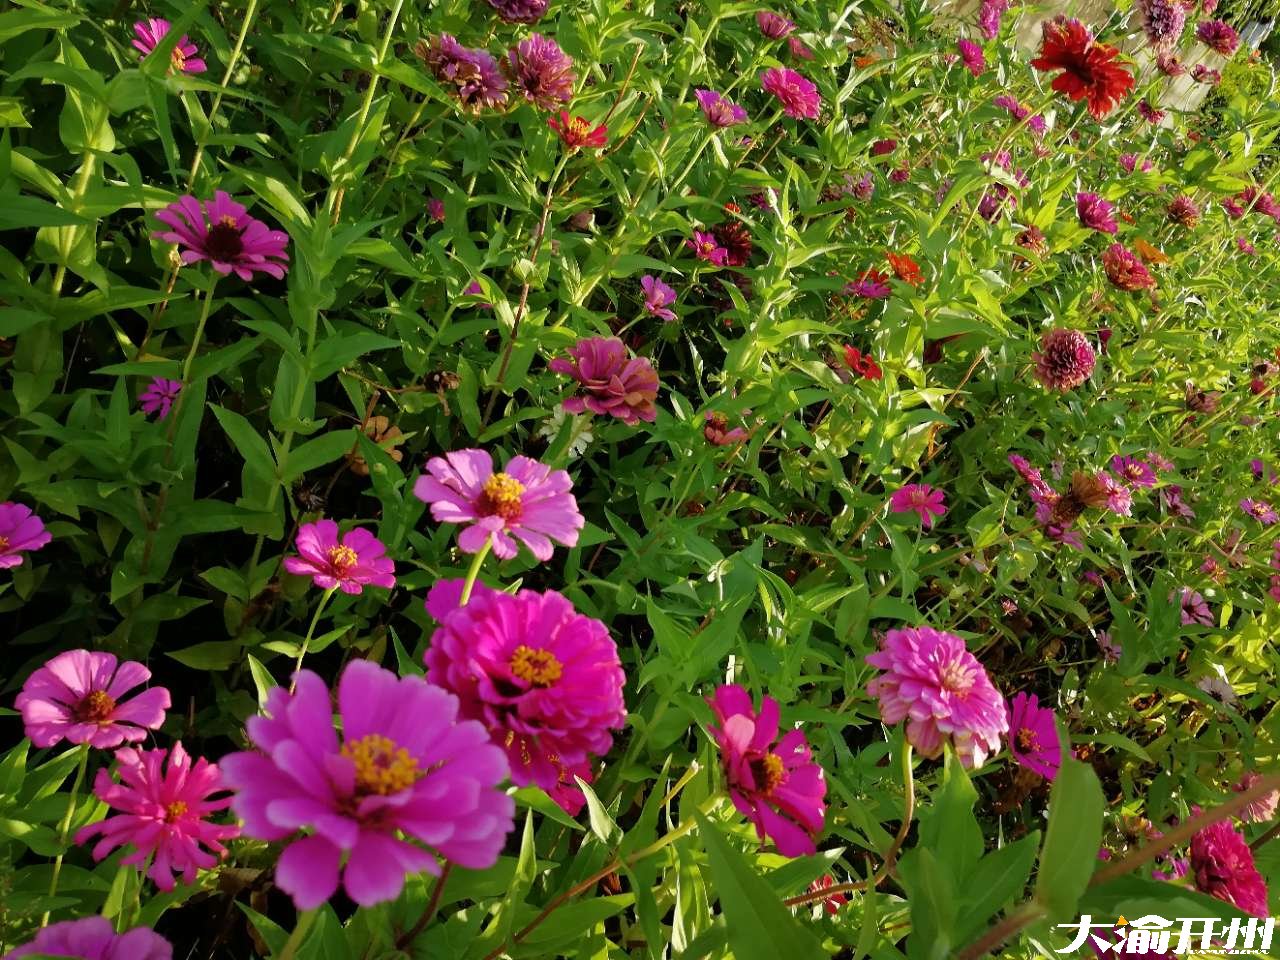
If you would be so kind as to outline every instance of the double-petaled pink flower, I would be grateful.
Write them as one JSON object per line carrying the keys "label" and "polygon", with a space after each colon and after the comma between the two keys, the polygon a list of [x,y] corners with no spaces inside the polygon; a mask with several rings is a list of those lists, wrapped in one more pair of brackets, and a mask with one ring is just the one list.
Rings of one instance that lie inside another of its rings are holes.
{"label": "double-petaled pink flower", "polygon": [[161,890],[170,891],[175,888],[174,875],[181,875],[184,884],[194,884],[198,870],[212,868],[226,851],[221,841],[239,835],[238,826],[210,823],[207,817],[230,806],[231,796],[211,797],[226,791],[217,766],[201,758],[194,763],[178,741],[171,750],[122,748],[115,753],[121,783],[115,783],[105,768],[98,771],[93,793],[118,814],[80,829],[74,840],[78,845],[100,836],[93,850],[94,861],[100,861],[120,846],[131,845],[135,850],[120,862],[125,865],[140,865],[151,862],[147,874]]}
{"label": "double-petaled pink flower", "polygon": [[458,699],[416,675],[402,678],[366,660],[355,659],[345,667],[336,689],[342,736],[336,733],[330,692],[323,680],[308,669],[296,673],[296,693],[277,687],[268,692],[264,716],[251,717],[246,728],[253,750],[230,754],[220,762],[224,781],[236,791],[232,804],[246,835],[269,842],[289,840],[276,865],[275,880],[302,911],[319,907],[342,885],[350,899],[365,907],[397,898],[408,874],[441,873],[437,857],[470,869],[486,869],[495,863],[513,824],[514,801],[498,787],[508,774],[506,759],[479,722],[458,719]]}
{"label": "double-petaled pink flower", "polygon": [[785,68],[770,68],[761,73],[761,84],[763,89],[777,98],[787,116],[799,119],[818,119],[821,103],[821,98],[814,84],[796,71]]}
{"label": "double-petaled pink flower", "polygon": [[365,586],[376,586],[389,589],[395,586],[394,561],[386,555],[386,548],[370,531],[356,527],[340,537],[338,525],[332,520],[322,519],[315,522],[301,525],[294,542],[299,555],[284,558],[283,565],[288,572],[300,576],[310,576],[315,586],[328,590],[338,588],[345,594],[359,595]]}
{"label": "double-petaled pink flower", "polygon": [[603,622],[579,613],[560,593],[523,590],[513,595],[476,584],[467,605],[460,606],[463,580],[438,581],[427,596],[426,609],[441,625],[432,635],[425,659],[429,681],[459,696],[461,716],[482,722],[494,742],[504,749],[511,766],[511,779],[519,785],[535,784],[548,792],[567,811],[575,815],[586,800],[572,778],[576,775],[589,782],[591,760],[612,748],[614,730],[623,729],[626,715],[623,693],[624,675],[615,644]]}
{"label": "double-petaled pink flower", "polygon": [[932,527],[934,517],[942,517],[947,511],[944,492],[927,484],[907,484],[895,491],[890,498],[890,509],[896,513],[916,512],[919,517],[922,525],[926,530]]}
{"label": "double-petaled pink flower", "polygon": [[566,471],[554,469],[524,456],[514,456],[501,471],[495,472],[492,456],[483,449],[463,449],[430,459],[414,487],[415,497],[431,505],[432,516],[437,522],[467,525],[458,536],[458,546],[466,554],[482,550],[487,540],[500,560],[515,557],[522,542],[538,560],[548,561],[553,553],[552,541],[568,547],[574,546],[585,523],[572,492],[572,481]]}
{"label": "double-petaled pink flower", "polygon": [[34,940],[4,955],[4,960],[19,960],[26,957],[55,957],[73,960],[173,960],[172,947],[167,940],[148,928],[138,927],[117,935],[111,921],[98,915],[81,919],[52,924],[40,930]]}
{"label": "double-petaled pink flower", "polygon": [[758,712],[749,693],[740,685],[722,685],[708,701],[716,718],[709,730],[718,747],[727,790],[735,808],[752,822],[761,841],[771,838],[783,857],[807,856],[816,852],[815,840],[824,827],[826,783],[822,768],[814,761],[804,733],[793,727],[779,737],[780,708],[777,700],[763,695]]}
{"label": "double-petaled pink flower", "polygon": [[534,33],[509,50],[501,67],[516,91],[527,101],[544,110],[551,110],[569,102],[572,97],[576,80],[572,60],[553,39]]}
{"label": "double-petaled pink flower", "polygon": [[201,202],[188,194],[155,213],[156,219],[170,228],[152,233],[155,238],[179,245],[181,262],[186,265],[207,259],[218,274],[227,275],[233,272],[244,281],[251,281],[256,271],[280,279],[285,275],[289,258],[285,249],[289,241],[288,233],[271,229],[263,222],[249,215],[245,207],[233,200],[225,191],[217,190],[213,200]]}
{"label": "double-petaled pink flower", "polygon": [[1256,868],[1251,850],[1243,835],[1233,827],[1229,820],[1220,820],[1204,828],[1193,836],[1190,848],[1190,866],[1196,889],[1232,905],[1244,912],[1259,917],[1266,917],[1270,915],[1266,884]]}
{"label": "double-petaled pink flower", "polygon": [[1097,194],[1086,192],[1078,192],[1077,197],[1077,215],[1082,226],[1104,233],[1115,234],[1118,226],[1114,216],[1114,206]]}
{"label": "double-petaled pink flower", "polygon": [[1231,57],[1239,46],[1239,37],[1235,29],[1225,22],[1220,20],[1208,20],[1198,24],[1195,33],[1197,39],[1224,57]]}
{"label": "double-petaled pink flower", "polygon": [[1079,331],[1062,328],[1057,328],[1044,333],[1040,342],[1041,349],[1031,355],[1035,366],[1035,376],[1046,388],[1058,392],[1066,392],[1084,383],[1092,373],[1095,363],[1095,354],[1086,337]]}
{"label": "double-petaled pink flower", "polygon": [[965,38],[961,38],[956,42],[960,57],[965,66],[974,77],[980,76],[986,68],[986,63],[983,48],[978,44]]}
{"label": "double-petaled pink flower", "polygon": [[569,358],[555,358],[548,363],[548,370],[575,378],[583,392],[565,400],[562,405],[565,411],[571,413],[591,412],[615,417],[632,426],[639,421],[654,422],[656,418],[655,402],[658,388],[658,377],[649,360],[643,357],[627,357],[627,347],[618,338],[584,338],[569,349]]}
{"label": "double-petaled pink flower", "polygon": [[52,535],[47,531],[43,522],[30,508],[22,504],[8,501],[0,503],[0,569],[16,567],[22,563],[24,553],[41,549],[51,541]]}
{"label": "double-petaled pink flower", "polygon": [[119,662],[113,654],[77,649],[58,654],[29,676],[15,702],[23,718],[26,734],[37,748],[50,748],[64,739],[73,744],[86,744],[101,749],[142,741],[150,730],[160,728],[171,702],[169,691],[162,687],[151,687],[126,700],[127,694],[150,679],[151,673],[143,664],[132,661]]}
{"label": "double-petaled pink flower", "polygon": [[[132,45],[145,57],[149,56],[171,30],[171,22],[162,18],[152,18],[135,23],[133,28],[135,35]],[[170,53],[170,66],[174,71],[190,74],[204,73],[208,69],[205,61],[199,57],[199,51],[195,44],[190,42],[188,36],[184,34],[180,37]]]}

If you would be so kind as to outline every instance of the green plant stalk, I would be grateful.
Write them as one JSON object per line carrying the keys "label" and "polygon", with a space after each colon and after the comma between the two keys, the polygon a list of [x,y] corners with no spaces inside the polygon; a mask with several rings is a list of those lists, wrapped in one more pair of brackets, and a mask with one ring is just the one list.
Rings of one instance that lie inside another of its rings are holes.
{"label": "green plant stalk", "polygon": [[302,668],[304,659],[308,651],[317,625],[323,612],[329,601],[338,588],[334,586],[326,589],[321,598],[310,622],[304,641],[296,659],[293,677],[290,684],[290,694],[295,690],[297,674]]}
{"label": "green plant stalk", "polygon": [[207,136],[212,132],[216,115],[221,105],[224,94],[239,63],[248,33],[252,26],[257,12],[258,0],[249,0],[242,24],[226,68],[211,106],[205,130],[196,144],[186,190],[191,190],[201,164]]}
{"label": "green plant stalk", "polygon": [[[86,189],[95,166],[95,157],[91,151],[86,150],[82,156],[81,165],[71,189],[72,198],[78,202]],[[59,242],[59,251],[63,262],[56,267],[51,286],[51,293],[55,298],[59,296],[64,282],[67,269],[65,262],[70,253],[71,243],[63,243]],[[65,227],[66,231],[78,230],[78,227]]]}
{"label": "green plant stalk", "polygon": [[[80,754],[67,807],[59,826],[58,835],[59,852],[54,861],[48,895],[51,899],[56,895],[67,842],[67,836],[77,803],[79,792],[85,776],[90,747],[88,743],[83,743],[77,748]],[[48,925],[51,910],[45,910],[39,923],[42,928]]]}
{"label": "green plant stalk", "polygon": [[465,606],[469,601],[483,563],[491,547],[492,539],[491,536],[485,540],[481,549],[476,552],[466,575],[460,599],[460,606]]}
{"label": "green plant stalk", "polygon": [[297,918],[294,929],[285,945],[278,956],[278,960],[293,960],[297,952],[319,912],[318,908],[306,911]]}

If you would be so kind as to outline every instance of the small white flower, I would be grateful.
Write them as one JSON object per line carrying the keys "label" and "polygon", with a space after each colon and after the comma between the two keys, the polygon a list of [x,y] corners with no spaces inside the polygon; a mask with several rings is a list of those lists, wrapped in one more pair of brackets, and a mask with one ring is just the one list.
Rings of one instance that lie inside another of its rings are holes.
{"label": "small white flower", "polygon": [[[593,439],[591,428],[591,417],[575,415],[571,417],[570,443],[567,452],[569,459],[575,459],[583,454]],[[557,407],[553,415],[538,428],[537,435],[552,442],[558,437],[568,417],[562,408]]]}

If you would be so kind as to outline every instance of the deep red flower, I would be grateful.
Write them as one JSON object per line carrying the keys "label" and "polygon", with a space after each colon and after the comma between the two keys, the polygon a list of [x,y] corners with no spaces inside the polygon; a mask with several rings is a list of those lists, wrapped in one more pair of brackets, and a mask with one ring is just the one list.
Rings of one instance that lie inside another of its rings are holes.
{"label": "deep red flower", "polygon": [[1044,22],[1042,46],[1039,57],[1030,62],[1033,67],[1042,71],[1062,70],[1051,85],[1054,90],[1067,96],[1073,101],[1087,100],[1090,113],[1097,119],[1105,117],[1134,85],[1134,77],[1116,59],[1118,52],[1114,47],[1096,42],[1090,32],[1080,21],[1059,16]]}
{"label": "deep red flower", "polygon": [[887,258],[896,277],[903,282],[914,287],[920,284],[924,278],[919,266],[909,255],[887,252]]}
{"label": "deep red flower", "polygon": [[733,267],[745,265],[749,260],[754,248],[750,230],[741,220],[727,220],[712,228],[712,233],[721,247],[726,250],[725,265]]}
{"label": "deep red flower", "polygon": [[548,117],[548,125],[557,133],[564,144],[572,150],[587,147],[597,148],[605,146],[607,142],[607,127],[602,123],[593,128],[585,117],[571,115],[566,111],[560,111],[559,117]]}
{"label": "deep red flower", "polygon": [[844,360],[849,369],[859,376],[872,380],[882,380],[882,370],[869,354],[864,354],[859,350],[851,346],[844,346]]}

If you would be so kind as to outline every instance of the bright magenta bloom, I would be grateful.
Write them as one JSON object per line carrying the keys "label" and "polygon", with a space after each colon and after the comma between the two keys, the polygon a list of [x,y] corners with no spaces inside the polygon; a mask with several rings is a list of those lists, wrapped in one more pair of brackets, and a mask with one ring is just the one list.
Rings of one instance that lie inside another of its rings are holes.
{"label": "bright magenta bloom", "polygon": [[1280,518],[1274,508],[1266,502],[1247,498],[1240,501],[1240,509],[1247,515],[1268,526],[1275,524]]}
{"label": "bright magenta bloom", "polygon": [[323,680],[308,669],[297,672],[295,694],[278,687],[269,691],[264,716],[251,717],[246,728],[254,750],[230,754],[220,762],[225,782],[237,791],[231,806],[244,823],[244,834],[270,842],[290,839],[277,863],[276,881],[304,911],[323,904],[340,885],[359,906],[371,906],[399,896],[407,873],[440,873],[437,856],[472,870],[493,866],[513,825],[514,802],[498,787],[508,773],[506,760],[479,723],[457,719],[458,698],[416,676],[401,678],[363,658],[347,664],[338,683],[337,704],[343,731],[341,741],[335,729],[330,694]]}
{"label": "bright magenta bloom", "polygon": [[522,590],[513,596],[477,583],[467,605],[459,606],[463,580],[438,581],[427,596],[426,609],[441,625],[433,634],[425,659],[429,681],[459,696],[461,716],[481,722],[494,742],[505,749],[515,784],[535,784],[552,794],[565,810],[575,815],[585,801],[569,774],[589,764],[590,758],[608,753],[614,741],[611,731],[624,728],[626,714],[623,691],[625,678],[616,647],[604,623],[577,612],[560,593]]}
{"label": "bright magenta bloom", "polygon": [[1041,350],[1031,355],[1035,365],[1035,377],[1049,390],[1065,392],[1085,382],[1092,373],[1095,362],[1095,354],[1086,337],[1078,331],[1064,328],[1056,328],[1045,333],[1040,340]]}
{"label": "bright magenta bloom", "polygon": [[155,376],[151,381],[146,390],[139,395],[140,407],[145,414],[159,413],[159,420],[165,419],[169,413],[181,390],[183,385],[180,381]]}
{"label": "bright magenta bloom", "polygon": [[40,549],[51,541],[52,535],[48,533],[42,520],[25,505],[7,501],[0,504],[0,570],[19,566],[23,559],[22,554]]}
{"label": "bright magenta bloom", "polygon": [[1132,486],[1147,488],[1154,486],[1156,479],[1156,473],[1152,466],[1143,460],[1125,456],[1117,455],[1111,459],[1111,469],[1123,480]]}
{"label": "bright magenta bloom", "polygon": [[289,240],[288,233],[270,230],[265,223],[249,215],[245,207],[231,199],[225,191],[217,190],[214,200],[202,202],[187,194],[154,215],[170,229],[152,233],[154,237],[184,247],[181,251],[181,262],[186,265],[207,259],[219,274],[227,275],[233,272],[244,281],[251,281],[255,272],[263,272],[277,279],[284,278],[289,257],[285,250]]}
{"label": "bright magenta bloom", "polygon": [[1222,820],[1209,825],[1194,835],[1190,848],[1191,871],[1198,890],[1231,904],[1246,913],[1260,917],[1269,916],[1267,887],[1255,866],[1253,854],[1241,833],[1233,828],[1229,820]]}
{"label": "bright magenta bloom", "polygon": [[1224,57],[1231,57],[1239,46],[1239,37],[1236,30],[1222,20],[1210,20],[1199,23],[1195,32],[1197,39]]}
{"label": "bright magenta bloom", "polygon": [[941,755],[944,743],[949,737],[965,768],[976,768],[1000,748],[1000,738],[1009,728],[1006,704],[989,680],[987,673],[958,636],[925,626],[889,630],[880,651],[865,657],[868,663],[884,671],[868,684],[868,694],[879,699],[881,719],[889,725],[907,719],[906,739],[927,758]]}
{"label": "bright magenta bloom", "polygon": [[1077,195],[1077,215],[1082,226],[1101,232],[1115,235],[1118,226],[1114,216],[1114,208],[1109,202],[1096,194],[1080,191]]}
{"label": "bright magenta bloom", "polygon": [[695,89],[695,95],[702,110],[707,120],[713,127],[724,128],[747,121],[747,114],[744,108],[735,104],[717,92],[705,89]]}
{"label": "bright magenta bloom", "polygon": [[[136,37],[131,44],[146,58],[170,31],[171,23],[163,18],[152,18],[135,23],[133,27]],[[184,34],[179,39],[170,54],[171,69],[190,74],[204,73],[207,69],[205,61],[198,56],[198,48],[190,42],[188,36]]]}
{"label": "bright magenta bloom", "polygon": [[1053,711],[1039,706],[1037,696],[1019,692],[1011,703],[1008,740],[1010,752],[1018,763],[1050,780],[1055,778],[1061,764],[1061,744]]}
{"label": "bright magenta bloom", "polygon": [[925,484],[908,484],[895,491],[890,497],[890,508],[894,513],[915,512],[919,515],[923,528],[931,529],[934,516],[943,516],[946,512],[944,492]]}
{"label": "bright magenta bloom", "polygon": [[415,482],[414,495],[431,505],[432,516],[437,522],[468,524],[458,537],[459,548],[467,553],[477,553],[489,539],[495,555],[504,560],[516,556],[520,542],[525,544],[538,560],[549,561],[553,552],[552,541],[572,548],[585,522],[571,493],[572,483],[567,471],[553,469],[524,456],[513,457],[502,472],[494,472],[491,454],[481,449],[465,449],[428,460],[425,473]]}
{"label": "bright magenta bloom", "polygon": [[94,861],[100,861],[116,848],[128,844],[136,849],[120,863],[140,866],[153,857],[147,875],[164,891],[174,890],[174,874],[180,874],[185,885],[195,883],[198,870],[212,868],[227,850],[220,841],[239,835],[239,827],[233,824],[220,825],[208,822],[206,817],[231,805],[230,795],[210,800],[211,795],[225,791],[218,767],[202,758],[193,763],[178,741],[170,752],[163,749],[141,750],[126,748],[117,751],[116,759],[122,783],[115,783],[106,769],[99,769],[93,792],[119,814],[80,829],[74,840],[79,845],[100,834],[101,838],[93,850]]}
{"label": "bright magenta bloom", "polygon": [[983,48],[978,44],[965,38],[961,38],[956,42],[962,60],[965,66],[974,77],[978,77],[984,72],[986,65]]}
{"label": "bright magenta bloom", "polygon": [[765,37],[771,39],[781,39],[786,37],[796,29],[796,24],[784,16],[768,11],[758,11],[755,18],[758,28]]}
{"label": "bright magenta bloom", "polygon": [[791,728],[779,738],[779,702],[763,695],[758,713],[754,708],[750,694],[739,685],[722,685],[708,701],[715,715],[716,724],[708,729],[719,747],[727,791],[736,809],[752,822],[761,841],[772,839],[781,855],[791,857],[811,855],[816,851],[815,839],[824,827],[826,783],[821,766],[814,762],[804,732]]}
{"label": "bright magenta bloom", "polygon": [[343,593],[359,595],[366,584],[391,589],[395,585],[394,562],[386,555],[385,546],[370,532],[362,528],[353,528],[339,539],[338,525],[332,520],[323,519],[301,525],[295,540],[298,556],[284,558],[283,567],[291,574],[311,577],[315,586],[325,589],[340,588]]}
{"label": "bright magenta bloom", "polygon": [[139,927],[117,935],[111,922],[104,917],[93,916],[77,920],[55,923],[39,931],[33,941],[6,954],[3,960],[15,960],[30,956],[47,956],[80,960],[172,960],[172,948],[168,941],[150,929]]}
{"label": "bright magenta bloom", "polygon": [[415,45],[414,51],[441,84],[451,91],[465,110],[476,114],[485,108],[505,108],[508,96],[508,83],[502,75],[497,61],[485,50],[467,48],[461,44],[451,34],[443,33]]}
{"label": "bright magenta bloom", "polygon": [[570,359],[556,358],[548,362],[548,370],[575,378],[582,387],[584,395],[570,397],[562,403],[564,411],[577,414],[586,411],[613,416],[632,426],[638,421],[655,422],[658,376],[648,359],[641,357],[626,358],[627,348],[618,338],[584,338],[569,349]]}
{"label": "bright magenta bloom", "polygon": [[120,663],[113,654],[77,649],[56,655],[28,677],[15,703],[23,718],[26,734],[37,748],[49,748],[64,740],[103,749],[142,741],[150,730],[159,729],[170,704],[170,692],[164,687],[152,687],[129,699],[123,699],[127,693],[151,678],[151,672],[141,663],[130,661]]}
{"label": "bright magenta bloom", "polygon": [[502,66],[514,87],[527,101],[544,110],[551,110],[571,100],[576,80],[572,60],[553,39],[534,33],[510,49]]}
{"label": "bright magenta bloom", "polygon": [[714,233],[695,230],[692,238],[686,240],[686,244],[691,248],[698,259],[720,266],[728,265],[729,250],[722,245]]}
{"label": "bright magenta bloom", "polygon": [[669,309],[670,305],[676,301],[676,292],[672,287],[652,275],[646,275],[641,278],[641,285],[644,295],[644,306],[647,313],[669,321],[677,319],[675,313]]}
{"label": "bright magenta bloom", "polygon": [[783,112],[788,116],[795,118],[816,119],[820,112],[821,98],[814,84],[797,72],[786,68],[771,68],[764,71],[761,75],[762,88],[776,97],[783,108]]}

